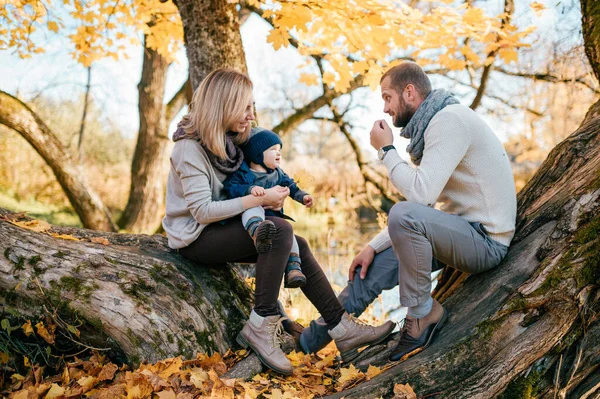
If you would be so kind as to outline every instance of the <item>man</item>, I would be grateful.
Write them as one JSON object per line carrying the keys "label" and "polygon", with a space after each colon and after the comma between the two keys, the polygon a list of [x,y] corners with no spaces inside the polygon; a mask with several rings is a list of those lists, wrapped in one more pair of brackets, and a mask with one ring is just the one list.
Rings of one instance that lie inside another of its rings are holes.
{"label": "man", "polygon": [[[354,259],[349,270],[349,284],[338,297],[347,312],[358,316],[384,290],[399,286],[401,304],[408,308],[400,339],[389,360],[395,361],[419,348],[426,348],[447,318],[446,310],[431,296],[431,272],[444,264],[469,273],[479,273],[497,266],[506,254],[515,229],[516,209],[516,191],[508,158],[500,142],[486,123],[471,109],[462,105],[445,90],[432,90],[429,79],[423,70],[414,62],[405,62],[388,70],[380,80],[385,113],[392,117],[394,126],[402,128],[401,135],[411,140],[407,148],[414,166],[402,160],[393,144],[392,131],[384,120],[376,121],[370,133],[370,141],[387,169],[391,182],[408,201],[395,204],[388,215],[388,227],[378,234]],[[317,352],[330,341],[323,320],[316,320],[300,335],[300,344],[305,353]],[[442,203],[440,210],[432,208],[437,202]]]}

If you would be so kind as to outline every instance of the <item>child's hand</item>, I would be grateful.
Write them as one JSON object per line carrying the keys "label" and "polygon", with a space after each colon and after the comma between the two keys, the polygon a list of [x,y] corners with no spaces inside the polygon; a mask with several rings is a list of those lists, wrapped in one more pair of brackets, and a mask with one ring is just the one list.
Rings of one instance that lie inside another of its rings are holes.
{"label": "child's hand", "polygon": [[254,186],[251,190],[251,194],[255,196],[261,196],[265,195],[265,189],[262,187],[258,186]]}
{"label": "child's hand", "polygon": [[313,200],[312,196],[308,195],[305,195],[303,198],[303,203],[307,208],[311,208],[313,204]]}

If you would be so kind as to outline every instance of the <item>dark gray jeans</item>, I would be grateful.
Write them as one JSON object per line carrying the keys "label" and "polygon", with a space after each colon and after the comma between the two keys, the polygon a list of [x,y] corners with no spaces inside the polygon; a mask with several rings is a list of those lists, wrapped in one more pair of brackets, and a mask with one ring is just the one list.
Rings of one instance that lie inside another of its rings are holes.
{"label": "dark gray jeans", "polygon": [[[347,312],[359,316],[382,292],[399,285],[400,301],[403,306],[416,306],[429,299],[431,291],[431,272],[440,269],[445,264],[465,272],[474,274],[486,271],[498,265],[507,253],[508,247],[491,239],[480,223],[470,223],[464,218],[411,202],[402,202],[395,205],[390,212],[388,219],[388,227],[393,246],[376,255],[364,280],[360,279],[358,270],[354,279],[350,281],[337,298]],[[327,332],[327,324],[321,318],[311,322],[302,334],[300,341],[303,350],[307,353],[316,352],[328,344],[331,340]]]}

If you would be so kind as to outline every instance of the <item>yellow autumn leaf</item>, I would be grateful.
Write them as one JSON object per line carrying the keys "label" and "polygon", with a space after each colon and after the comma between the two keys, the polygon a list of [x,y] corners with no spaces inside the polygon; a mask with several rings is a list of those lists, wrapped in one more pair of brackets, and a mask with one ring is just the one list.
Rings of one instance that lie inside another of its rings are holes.
{"label": "yellow autumn leaf", "polygon": [[34,333],[34,331],[30,320],[26,320],[28,321],[21,326],[21,327],[27,337]]}
{"label": "yellow autumn leaf", "polygon": [[23,360],[24,360],[24,366],[27,367],[31,367],[31,364],[29,359],[26,355]]}
{"label": "yellow autumn leaf", "polygon": [[63,239],[65,240],[80,241],[80,239],[67,234],[65,234],[51,233],[50,235],[55,238]]}
{"label": "yellow autumn leaf", "polygon": [[54,399],[63,396],[66,390],[55,383],[53,383],[50,389],[45,396],[44,399]]}
{"label": "yellow autumn leaf", "polygon": [[286,32],[279,29],[272,29],[267,38],[267,42],[272,44],[275,50],[279,50],[282,46],[287,47],[289,43],[289,34]]}
{"label": "yellow autumn leaf", "polygon": [[51,31],[55,33],[58,33],[59,28],[58,24],[54,21],[49,21],[47,24],[47,28]]}
{"label": "yellow autumn leaf", "polygon": [[332,85],[335,83],[336,77],[332,72],[325,72],[323,75],[322,80],[324,84],[328,85]]}
{"label": "yellow autumn leaf", "polygon": [[380,368],[372,365],[369,365],[366,375],[369,379],[372,378],[373,378],[378,375],[382,372]]}
{"label": "yellow autumn leaf", "polygon": [[518,55],[517,51],[513,48],[503,48],[501,49],[500,49],[498,54],[501,59],[507,64],[513,61],[516,63],[518,62]]}
{"label": "yellow autumn leaf", "polygon": [[84,391],[87,391],[91,389],[97,380],[95,377],[91,376],[85,376],[80,378],[77,382],[80,386],[84,388]]}
{"label": "yellow autumn leaf", "polygon": [[164,363],[167,364],[167,368],[162,371],[157,374],[162,378],[168,379],[169,377],[175,373],[179,372],[183,363],[183,361],[181,357],[176,357],[178,358],[168,359]]}
{"label": "yellow autumn leaf", "polygon": [[165,390],[167,391],[163,391],[157,392],[153,395],[155,395],[160,399],[176,399],[177,397],[177,396],[174,391],[170,390]]}
{"label": "yellow autumn leaf", "polygon": [[399,384],[395,384],[394,389],[393,388],[394,395],[393,399],[417,399],[417,395],[409,384],[401,384],[397,383]]}
{"label": "yellow autumn leaf", "polygon": [[52,227],[51,226],[48,222],[40,220],[37,220],[33,219],[35,220],[23,221],[18,221],[10,222],[13,224],[26,229],[40,233],[48,230]]}
{"label": "yellow autumn leaf", "polygon": [[190,382],[198,389],[202,389],[204,382],[208,380],[210,378],[209,377],[208,373],[200,368],[195,368],[190,371]]}
{"label": "yellow autumn leaf", "polygon": [[361,371],[357,369],[351,363],[350,367],[340,369],[340,376],[337,381],[338,385],[338,386],[342,386],[349,382],[350,382],[364,375]]}
{"label": "yellow autumn leaf", "polygon": [[547,8],[542,4],[536,1],[534,1],[529,5],[531,9],[539,15],[543,11]]}
{"label": "yellow autumn leaf", "polygon": [[28,399],[29,393],[29,391],[25,389],[19,391],[12,396],[10,397],[13,399]]}
{"label": "yellow autumn leaf", "polygon": [[318,369],[322,369],[326,367],[330,367],[333,365],[335,358],[335,354],[331,354],[326,356],[321,360],[316,363],[315,366]]}
{"label": "yellow autumn leaf", "polygon": [[0,364],[7,364],[9,360],[9,356],[8,353],[7,353],[0,351]]}
{"label": "yellow autumn leaf", "polygon": [[41,321],[36,324],[36,326],[37,334],[43,338],[46,342],[50,344],[54,344],[55,337],[53,333],[49,332],[49,330],[47,329],[42,321]]}
{"label": "yellow autumn leaf", "polygon": [[318,83],[318,78],[315,74],[303,73],[300,76],[299,82],[304,84],[308,86],[318,86],[319,82]]}
{"label": "yellow autumn leaf", "polygon": [[276,388],[277,389],[273,389],[270,394],[264,393],[263,396],[269,399],[282,399],[284,398],[283,393],[281,390]]}

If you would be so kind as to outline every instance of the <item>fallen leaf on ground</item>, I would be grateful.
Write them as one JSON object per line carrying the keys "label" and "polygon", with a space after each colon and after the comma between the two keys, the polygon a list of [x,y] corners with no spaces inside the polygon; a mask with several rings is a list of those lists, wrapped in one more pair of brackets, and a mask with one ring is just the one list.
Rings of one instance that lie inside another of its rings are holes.
{"label": "fallen leaf on ground", "polygon": [[65,240],[80,241],[80,239],[67,234],[65,234],[51,233],[50,235],[55,238],[63,239]]}
{"label": "fallen leaf on ground", "polygon": [[[45,327],[44,323],[40,321],[36,324],[37,334],[43,338],[46,342],[50,344],[54,344],[55,338],[54,334]],[[49,326],[50,330],[54,330],[50,327]]]}
{"label": "fallen leaf on ground", "polygon": [[52,227],[47,221],[37,220],[33,219],[28,221],[10,221],[10,223],[29,230],[40,233],[48,230]]}
{"label": "fallen leaf on ground", "polygon": [[110,243],[108,239],[101,237],[94,237],[90,239],[90,241],[96,243],[108,246]]}
{"label": "fallen leaf on ground", "polygon": [[47,393],[44,399],[53,399],[57,398],[61,396],[65,393],[65,389],[56,384],[52,384],[52,385],[50,389]]}
{"label": "fallen leaf on ground", "polygon": [[409,384],[395,384],[394,389],[394,397],[391,399],[417,399],[417,395]]}

